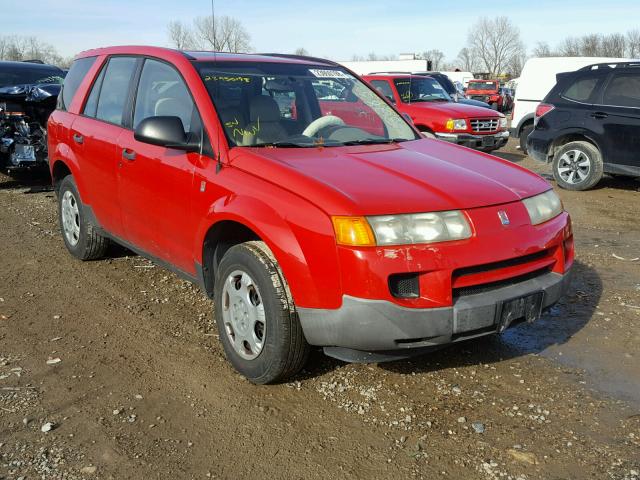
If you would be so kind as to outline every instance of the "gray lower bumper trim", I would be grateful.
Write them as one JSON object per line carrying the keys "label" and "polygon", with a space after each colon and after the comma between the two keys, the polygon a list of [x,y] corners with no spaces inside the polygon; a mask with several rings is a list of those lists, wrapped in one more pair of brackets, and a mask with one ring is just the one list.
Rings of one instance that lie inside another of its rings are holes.
{"label": "gray lower bumper trim", "polygon": [[557,302],[569,285],[570,273],[563,275],[550,272],[538,277],[488,292],[459,297],[451,307],[423,309],[405,308],[388,301],[372,300],[343,296],[343,305],[336,310],[304,308],[297,309],[306,339],[312,345],[331,347],[340,347],[365,351],[386,351],[442,345],[456,340],[495,332],[496,308],[501,302],[539,291],[544,292],[543,309]]}

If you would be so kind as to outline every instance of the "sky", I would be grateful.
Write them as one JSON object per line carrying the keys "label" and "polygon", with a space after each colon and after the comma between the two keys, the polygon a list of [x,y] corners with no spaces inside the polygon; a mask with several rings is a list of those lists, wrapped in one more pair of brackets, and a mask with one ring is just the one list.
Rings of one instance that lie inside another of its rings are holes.
{"label": "sky", "polygon": [[[466,42],[468,28],[482,15],[507,15],[519,28],[525,45],[530,49],[539,41],[547,41],[552,47],[568,36],[578,36],[589,33],[621,33],[640,27],[640,0],[507,0],[499,1],[439,0],[321,0],[312,2],[295,0],[270,1],[258,0],[215,0],[216,15],[228,15],[240,20],[250,34],[254,51],[289,53],[302,46],[312,55],[347,61],[355,54],[364,56],[371,52],[383,55],[420,52],[432,49],[442,50],[448,60],[453,60]],[[168,46],[167,25],[172,20],[190,22],[195,17],[211,14],[211,0],[106,0],[30,0],[27,4],[14,0],[0,0],[2,19],[1,35],[33,35],[51,44],[64,56],[71,56],[83,50],[110,45],[137,44]]]}

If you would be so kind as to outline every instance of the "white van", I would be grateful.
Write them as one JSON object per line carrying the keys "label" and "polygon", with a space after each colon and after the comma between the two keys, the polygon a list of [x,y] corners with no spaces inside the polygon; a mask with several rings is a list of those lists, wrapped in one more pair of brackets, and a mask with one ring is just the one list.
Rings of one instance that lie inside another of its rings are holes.
{"label": "white van", "polygon": [[513,109],[510,133],[512,137],[519,138],[521,150],[526,154],[526,141],[533,128],[535,112],[538,105],[556,84],[556,77],[558,73],[574,71],[588,65],[600,63],[628,61],[629,59],[597,57],[544,57],[528,59],[518,80]]}

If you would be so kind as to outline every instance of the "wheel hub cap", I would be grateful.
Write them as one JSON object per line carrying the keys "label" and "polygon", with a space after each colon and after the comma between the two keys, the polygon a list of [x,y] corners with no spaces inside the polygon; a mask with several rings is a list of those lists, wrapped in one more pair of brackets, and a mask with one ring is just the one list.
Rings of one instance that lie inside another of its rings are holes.
{"label": "wheel hub cap", "polygon": [[64,192],[61,203],[61,215],[63,231],[66,239],[70,245],[75,246],[79,242],[80,228],[80,219],[78,203],[73,193],[68,190]]}
{"label": "wheel hub cap", "polygon": [[266,328],[265,313],[258,287],[250,276],[245,271],[237,270],[229,275],[225,281],[222,296],[222,317],[225,332],[235,351],[243,358],[249,360],[255,359],[263,350]]}
{"label": "wheel hub cap", "polygon": [[591,170],[591,161],[588,155],[584,151],[578,150],[571,150],[564,153],[558,162],[557,171],[562,180],[570,184],[578,184],[586,180]]}

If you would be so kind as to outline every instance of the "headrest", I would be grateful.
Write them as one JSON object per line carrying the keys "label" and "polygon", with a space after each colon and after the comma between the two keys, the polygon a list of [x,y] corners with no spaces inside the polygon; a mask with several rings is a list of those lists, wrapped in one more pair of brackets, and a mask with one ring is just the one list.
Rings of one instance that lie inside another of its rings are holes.
{"label": "headrest", "polygon": [[261,95],[252,98],[250,102],[250,121],[255,123],[259,119],[263,122],[274,122],[280,120],[280,111],[277,102],[269,96]]}

